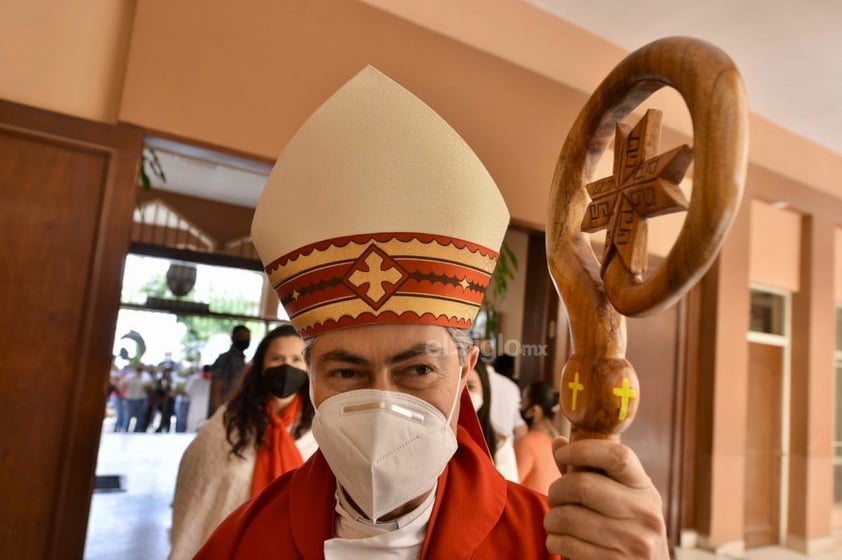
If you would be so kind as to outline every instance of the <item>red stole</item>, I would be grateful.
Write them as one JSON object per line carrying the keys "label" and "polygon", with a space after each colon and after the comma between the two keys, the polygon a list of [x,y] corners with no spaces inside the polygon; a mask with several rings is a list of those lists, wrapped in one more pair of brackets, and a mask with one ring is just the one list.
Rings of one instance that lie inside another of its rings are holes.
{"label": "red stole", "polygon": [[[559,558],[547,553],[545,546],[546,535],[543,526],[543,517],[547,510],[546,497],[523,487],[506,481],[497,471],[488,455],[469,396],[463,392],[457,438],[460,447],[439,479],[435,504],[421,556],[422,560],[522,558],[526,560]],[[333,537],[335,529],[335,479],[322,454],[318,451],[300,468],[271,483],[263,492],[238,508],[223,522],[196,556],[198,560],[270,558],[313,560],[322,559],[324,541]]]}
{"label": "red stole", "polygon": [[264,435],[262,445],[258,447],[251,488],[251,496],[254,497],[274,480],[289,471],[299,467],[303,464],[303,460],[294,440],[289,431],[290,426],[297,420],[302,406],[301,397],[297,396],[287,405],[280,416],[276,415],[271,406],[267,405],[270,422]]}

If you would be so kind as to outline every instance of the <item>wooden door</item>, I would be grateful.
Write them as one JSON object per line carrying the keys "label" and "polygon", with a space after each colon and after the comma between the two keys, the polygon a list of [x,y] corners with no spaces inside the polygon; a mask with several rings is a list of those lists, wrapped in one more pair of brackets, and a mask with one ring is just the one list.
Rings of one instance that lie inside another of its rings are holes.
{"label": "wooden door", "polygon": [[0,334],[0,517],[0,558],[31,559],[82,558],[99,440],[104,412],[112,345],[118,310],[123,262],[127,251],[143,136],[135,128],[100,124],[0,101]]}
{"label": "wooden door", "polygon": [[746,547],[750,548],[778,543],[779,536],[781,471],[781,412],[783,357],[783,348],[763,344],[749,343],[749,386],[747,412],[748,419],[747,428],[744,509],[744,526]]}
{"label": "wooden door", "polygon": [[681,454],[684,434],[683,423],[684,391],[684,333],[683,326],[686,303],[682,302],[656,314],[641,318],[628,319],[628,340],[627,359],[633,364],[640,381],[640,405],[635,420],[627,431],[622,434],[622,440],[635,451],[662,497],[671,547],[677,545],[679,533],[679,483],[682,475]]}
{"label": "wooden door", "polygon": [[556,376],[553,370],[556,331],[558,330],[556,323],[558,315],[559,299],[552,282],[547,266],[546,244],[544,232],[529,231],[525,280],[524,311],[521,336],[522,348],[520,359],[518,384],[523,388],[535,381],[556,382]]}

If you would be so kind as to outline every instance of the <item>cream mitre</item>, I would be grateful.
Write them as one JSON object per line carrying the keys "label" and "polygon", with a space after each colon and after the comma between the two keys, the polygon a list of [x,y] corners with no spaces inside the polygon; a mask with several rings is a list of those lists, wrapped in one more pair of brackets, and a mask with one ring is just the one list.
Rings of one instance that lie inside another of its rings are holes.
{"label": "cream mitre", "polygon": [[280,154],[257,206],[252,225],[252,239],[274,288],[295,326],[306,339],[337,328],[380,323],[420,323],[469,329],[483,299],[509,220],[508,210],[491,176],[464,140],[434,111],[414,95],[372,67],[367,67],[345,84],[310,116]]}

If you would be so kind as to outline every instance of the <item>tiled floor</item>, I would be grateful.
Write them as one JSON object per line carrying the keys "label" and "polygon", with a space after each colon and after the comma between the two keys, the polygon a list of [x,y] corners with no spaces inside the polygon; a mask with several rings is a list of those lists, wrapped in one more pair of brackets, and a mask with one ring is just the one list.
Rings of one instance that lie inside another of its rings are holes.
{"label": "tiled floor", "polygon": [[[84,560],[165,560],[169,552],[169,530],[171,522],[170,506],[179,460],[185,448],[193,438],[193,434],[132,434],[114,433],[106,426],[101,442],[97,468],[97,475],[123,475],[125,492],[95,493],[92,501]],[[842,541],[840,545],[835,552],[809,557],[779,548],[765,548],[750,550],[739,559],[698,550],[678,549],[675,560],[836,560],[842,560]]]}
{"label": "tiled floor", "polygon": [[810,556],[806,556],[786,549],[774,547],[768,547],[753,549],[748,551],[743,555],[738,557],[719,555],[704,551],[679,549],[676,553],[676,560],[800,560],[804,559],[815,560],[842,560],[842,543],[840,543],[835,551],[824,554]]}
{"label": "tiled floor", "polygon": [[122,475],[125,492],[94,493],[89,520],[85,554],[85,560],[165,560],[169,552],[169,530],[171,523],[171,503],[179,459],[195,434],[115,433],[107,431],[102,435],[96,473],[100,475]]}

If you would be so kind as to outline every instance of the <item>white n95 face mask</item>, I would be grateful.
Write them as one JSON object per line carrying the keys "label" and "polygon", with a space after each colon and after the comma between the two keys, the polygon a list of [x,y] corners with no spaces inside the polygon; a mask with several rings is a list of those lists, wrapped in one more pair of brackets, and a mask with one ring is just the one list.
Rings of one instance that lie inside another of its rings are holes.
{"label": "white n95 face mask", "polygon": [[320,449],[341,486],[366,516],[373,521],[430,490],[456,451],[457,441],[448,419],[435,407],[422,399],[403,393],[370,389],[361,389],[338,394],[323,401],[316,411],[311,428]]}

